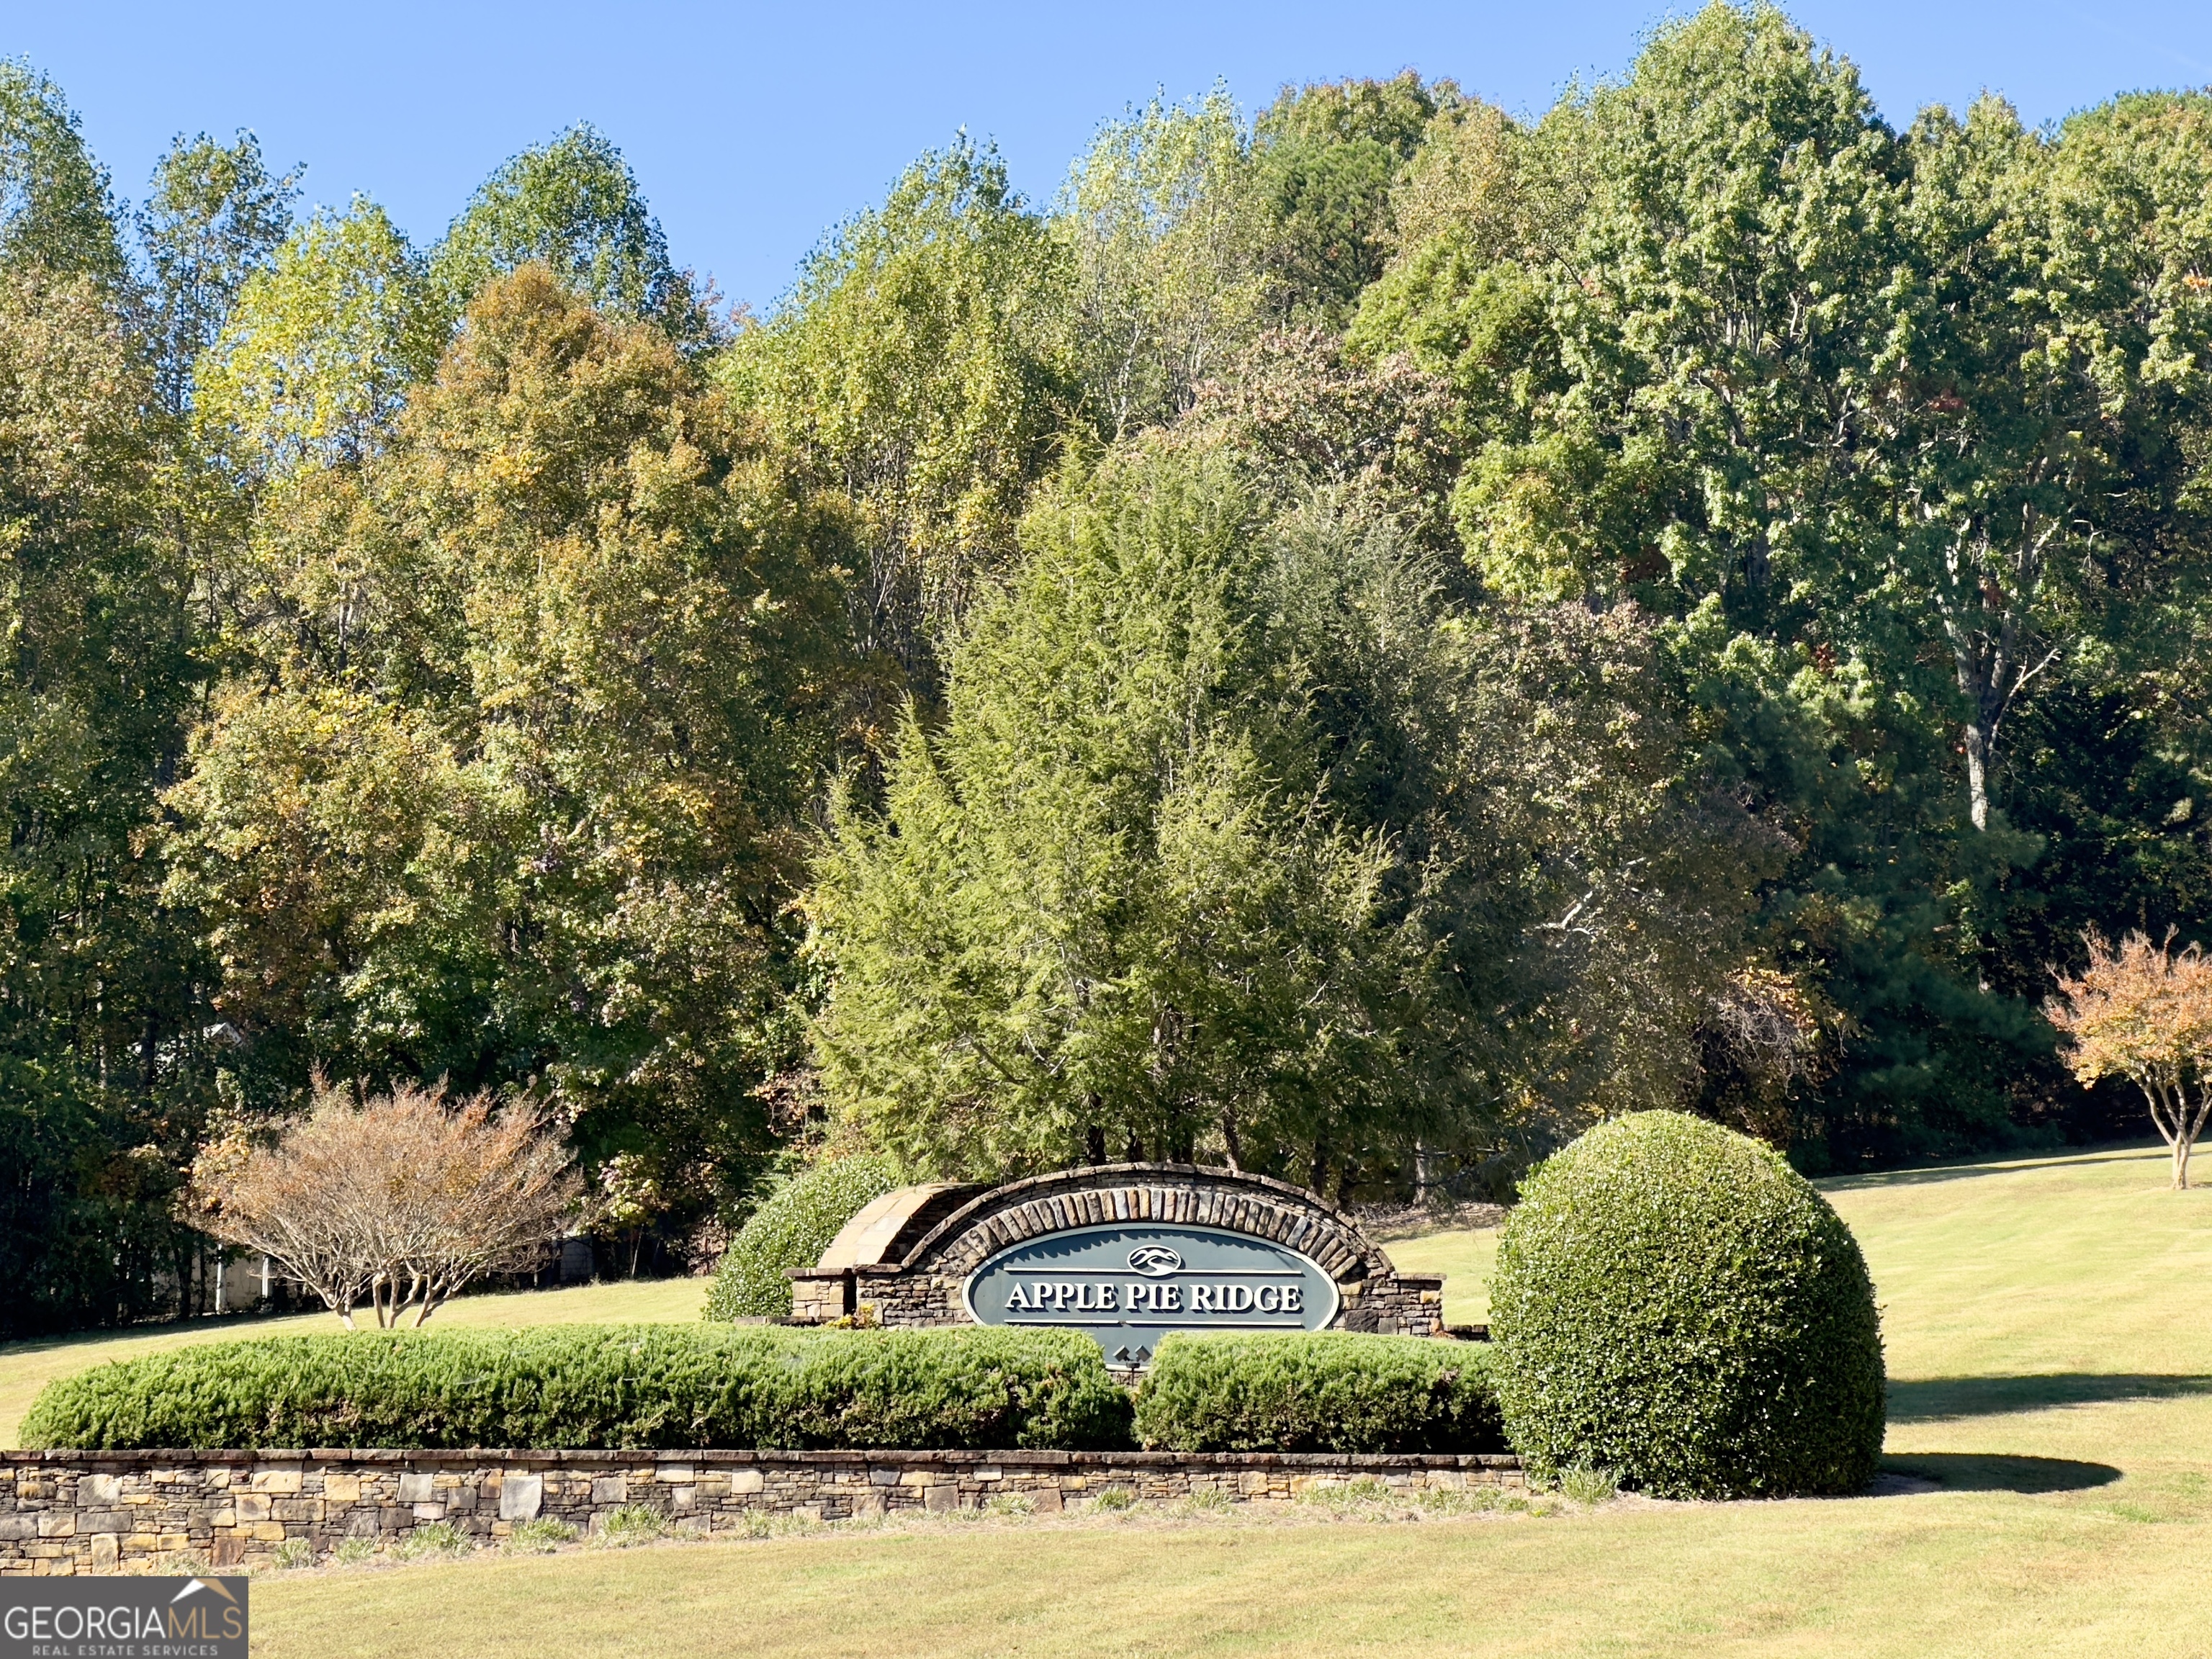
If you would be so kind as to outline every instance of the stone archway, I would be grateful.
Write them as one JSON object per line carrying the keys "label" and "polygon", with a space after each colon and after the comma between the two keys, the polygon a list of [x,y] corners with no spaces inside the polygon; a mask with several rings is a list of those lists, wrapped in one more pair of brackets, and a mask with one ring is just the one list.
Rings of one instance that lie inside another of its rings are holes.
{"label": "stone archway", "polygon": [[975,1323],[963,1291],[981,1267],[1015,1246],[1109,1227],[1134,1237],[1149,1229],[1204,1229],[1293,1253],[1326,1273],[1339,1299],[1330,1326],[1342,1329],[1433,1336],[1443,1334],[1441,1277],[1401,1273],[1356,1222],[1310,1191],[1266,1176],[1188,1164],[1129,1163],[1060,1170],[995,1187],[912,1187],[876,1201],[839,1236],[816,1268],[794,1273],[794,1310],[800,1320],[817,1323],[867,1305],[886,1327]]}

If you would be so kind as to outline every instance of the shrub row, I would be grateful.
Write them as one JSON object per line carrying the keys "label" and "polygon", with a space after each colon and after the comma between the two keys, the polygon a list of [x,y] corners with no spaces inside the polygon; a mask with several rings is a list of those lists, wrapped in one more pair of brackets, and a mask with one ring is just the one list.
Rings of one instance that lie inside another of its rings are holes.
{"label": "shrub row", "polygon": [[984,1329],[830,1332],[669,1325],[300,1337],[199,1346],[95,1368],[48,1385],[22,1423],[23,1444],[33,1449],[296,1447],[666,1449],[728,1448],[1095,1449],[1128,1444],[1129,1399],[1106,1373],[1097,1344],[1077,1332]]}
{"label": "shrub row", "polygon": [[1507,1449],[1491,1379],[1487,1345],[1340,1333],[1170,1337],[1164,1340],[1138,1395],[1133,1426],[1146,1448],[1196,1451],[1501,1452]]}
{"label": "shrub row", "polygon": [[1079,1333],[981,1328],[834,1332],[673,1325],[287,1338],[200,1346],[97,1367],[48,1385],[22,1423],[22,1443],[33,1449],[373,1447],[1018,1449],[1334,1451],[1486,1451],[1504,1449],[1483,1346],[1343,1334],[1168,1339],[1132,1410],[1128,1395],[1107,1375],[1097,1344]]}

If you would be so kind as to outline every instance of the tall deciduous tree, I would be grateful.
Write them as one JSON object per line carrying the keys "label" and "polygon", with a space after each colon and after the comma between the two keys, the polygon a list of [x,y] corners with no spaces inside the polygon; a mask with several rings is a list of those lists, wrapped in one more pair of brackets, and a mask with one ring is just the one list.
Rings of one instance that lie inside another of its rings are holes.
{"label": "tall deciduous tree", "polygon": [[228,1063],[253,1084],[250,1105],[268,1110],[316,1066],[381,1079],[434,1068],[470,1084],[497,1071],[486,1059],[520,1042],[500,1020],[496,944],[507,869],[499,855],[508,825],[486,780],[465,764],[439,712],[378,695],[365,676],[325,678],[297,671],[273,686],[255,677],[224,685],[213,697],[182,777],[165,799],[177,825],[169,844],[168,896],[195,916],[220,970],[212,994],[216,1012],[244,1041]]}
{"label": "tall deciduous tree", "polygon": [[801,818],[846,697],[841,598],[813,547],[838,544],[763,454],[759,437],[661,328],[602,315],[539,264],[488,286],[445,360],[363,467],[349,512],[285,521],[283,544],[300,550],[264,625],[241,630],[253,677],[224,692],[172,801],[183,823],[179,884],[226,945],[225,997],[255,1048],[264,1108],[319,1060],[372,1077],[450,1074],[466,1086],[531,1082],[568,1113],[586,1152],[650,1152],[694,1214],[763,1150],[765,1108],[748,1091],[781,1061],[774,1026],[796,939],[783,909],[799,878]]}
{"label": "tall deciduous tree", "polygon": [[2191,98],[2126,100],[2034,137],[1995,102],[1894,132],[1878,118],[1852,70],[1771,9],[1718,6],[1661,31],[1622,81],[1575,95],[1528,128],[1474,110],[1442,114],[1398,189],[1401,247],[1351,329],[1352,356],[1377,362],[1401,349],[1455,386],[1470,458],[1455,492],[1460,533],[1490,592],[1516,601],[1636,599],[1662,619],[1729,763],[1806,850],[1765,905],[1772,949],[1813,965],[1852,1028],[1850,1058],[1823,1089],[1838,1139],[1904,1150],[1978,1144],[2057,1091],[2030,971],[2042,956],[2011,930],[2060,939],[2102,911],[2065,869],[2023,873],[2049,847],[2005,822],[2007,732],[2028,719],[2038,829],[2130,821],[2126,845],[2172,836],[2034,703],[2039,693],[2154,720],[2173,767],[2203,751],[2155,663],[2194,635],[2202,562],[2199,252],[2201,114]]}
{"label": "tall deciduous tree", "polygon": [[225,440],[248,477],[265,480],[302,467],[358,465],[383,444],[404,405],[407,389],[432,368],[444,343],[444,327],[427,287],[424,263],[380,206],[358,198],[343,215],[319,212],[287,238],[266,268],[255,270],[242,285],[230,322],[198,368],[198,416]]}
{"label": "tall deciduous tree", "polygon": [[198,364],[192,416],[199,454],[229,492],[228,534],[210,536],[206,585],[219,648],[253,664],[264,674],[365,675],[373,684],[429,686],[454,679],[453,632],[438,627],[453,608],[413,545],[373,533],[374,469],[392,441],[410,394],[434,368],[448,331],[420,257],[378,206],[358,198],[343,216],[319,212],[299,227],[242,285],[227,325]]}
{"label": "tall deciduous tree", "polygon": [[302,167],[274,175],[266,165],[257,137],[243,131],[227,146],[202,133],[191,140],[179,137],[155,172],[149,197],[135,215],[138,242],[146,266],[143,329],[155,354],[157,394],[173,418],[189,411],[195,366],[223,331],[248,277],[263,266],[287,234]]}
{"label": "tall deciduous tree", "polygon": [[[2197,365],[2208,301],[2191,282],[2205,261],[2206,118],[2190,99],[2132,99],[2076,118],[2053,141],[2024,134],[2008,109],[1987,100],[1961,122],[1934,111],[1903,136],[1881,123],[1849,63],[1821,51],[1774,8],[1718,5],[1658,33],[1626,78],[1564,106],[1529,134],[1496,120],[1458,117],[1409,177],[1406,222],[1428,232],[1369,296],[1354,337],[1369,352],[1402,347],[1462,380],[1481,442],[1458,492],[1462,533],[1490,583],[1507,594],[1634,596],[1668,610],[1715,600],[1738,629],[1869,657],[1881,673],[1954,710],[1968,819],[1986,830],[2003,721],[2032,682],[2094,627],[2105,589],[2142,579],[2201,540],[2190,440],[2204,423]],[[1948,666],[1949,689],[1925,682],[1930,651]]]}
{"label": "tall deciduous tree", "polygon": [[1190,405],[1200,385],[1268,321],[1267,213],[1254,182],[1249,134],[1225,88],[1188,105],[1151,104],[1103,127],[1088,153],[1075,164],[1062,191],[1056,217],[1077,260],[1081,373],[1085,398],[1103,431],[1115,438],[1170,421]]}
{"label": "tall deciduous tree", "polygon": [[1771,9],[1747,15],[1719,5],[1656,36],[1628,77],[1560,117],[1591,151],[1596,187],[1561,258],[1539,268],[1565,373],[1556,392],[1540,399],[1526,434],[1501,433],[1468,475],[1461,514],[1470,550],[1501,591],[1546,596],[1718,594],[1744,625],[1764,630],[1788,622],[1792,593],[1832,587],[1882,507],[1857,485],[1856,454],[1869,436],[1872,356],[1893,328],[1904,161],[1848,64],[1826,57]]}
{"label": "tall deciduous tree", "polygon": [[672,266],[664,234],[618,149],[587,124],[581,124],[550,141],[515,155],[485,181],[453,225],[431,260],[431,276],[445,303],[457,316],[492,278],[532,262],[544,264],[576,293],[612,314],[657,321],[681,339],[703,339],[709,319],[689,276]]}
{"label": "tall deciduous tree", "polygon": [[196,993],[202,964],[190,922],[161,903],[154,792],[176,759],[201,675],[187,624],[188,573],[158,525],[159,452],[145,363],[106,285],[35,268],[0,274],[0,521],[7,524],[7,578],[0,599],[0,810],[8,828],[0,858],[0,1265],[22,1292],[0,1316],[9,1327],[147,1311],[155,1267],[174,1270],[176,1237],[161,1206],[197,1127],[209,1074],[204,1010]]}
{"label": "tall deciduous tree", "polygon": [[[866,649],[927,692],[934,672],[935,642],[979,588],[1008,565],[1029,489],[1049,467],[1073,416],[1069,261],[1064,248],[1012,190],[1000,157],[965,140],[910,167],[882,206],[849,221],[810,259],[784,308],[736,340],[720,371],[732,396],[759,414],[769,439],[803,481],[840,492],[853,506],[861,564],[854,592],[854,628]],[[878,698],[873,718],[889,720],[889,699]]]}
{"label": "tall deciduous tree", "polygon": [[2130,97],[2074,118],[2052,141],[2024,132],[2010,108],[1984,99],[1960,122],[1931,111],[1911,134],[1915,173],[1908,224],[1924,306],[1896,349],[1887,445],[1901,509],[1893,545],[1899,594],[1941,631],[1964,708],[1960,729],[1972,822],[1988,828],[2004,723],[2038,677],[2103,632],[2112,600],[2139,605],[2202,558],[2212,541],[2203,448],[2212,400],[2203,366],[2212,332],[2212,99],[2160,94]]}
{"label": "tall deciduous tree", "polygon": [[16,268],[36,266],[58,275],[84,276],[118,289],[127,273],[114,222],[106,173],[85,149],[76,116],[57,86],[21,62],[0,60],[0,264]]}
{"label": "tall deciduous tree", "polygon": [[785,908],[802,876],[799,823],[823,770],[845,694],[845,639],[840,596],[814,550],[823,527],[762,454],[757,438],[660,329],[605,319],[533,265],[484,294],[446,367],[410,413],[412,449],[390,498],[403,533],[431,549],[461,593],[479,765],[520,825],[504,999],[535,1036],[544,1082],[578,1114],[580,1142],[594,1152],[648,1144],[672,1173],[725,1166],[734,1182],[763,1140],[763,1107],[749,1091],[777,1061],[771,1029],[796,941]]}

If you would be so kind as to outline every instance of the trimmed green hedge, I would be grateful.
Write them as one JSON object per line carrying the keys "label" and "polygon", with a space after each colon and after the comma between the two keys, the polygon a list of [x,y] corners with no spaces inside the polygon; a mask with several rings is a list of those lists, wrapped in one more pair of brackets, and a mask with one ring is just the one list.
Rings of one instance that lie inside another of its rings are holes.
{"label": "trimmed green hedge", "polygon": [[1865,1263],[1851,1233],[1820,1194],[1771,1150],[1736,1133],[1676,1112],[1629,1115],[1594,1129],[1534,1171],[1501,1237],[1491,1299],[1496,1384],[1509,1437],[1534,1474],[1552,1477],[1573,1466],[1611,1468],[1624,1485],[1668,1498],[1850,1494],[1869,1486],[1884,1437],[1886,1382],[1877,1311]]}
{"label": "trimmed green hedge", "polygon": [[708,1322],[726,1322],[742,1316],[788,1317],[792,1311],[792,1286],[786,1270],[812,1267],[844,1224],[867,1204],[898,1185],[887,1162],[875,1157],[860,1156],[818,1164],[802,1171],[765,1200],[732,1242],[718,1267],[703,1315]]}
{"label": "trimmed green hedge", "polygon": [[1170,1335],[1163,1341],[1139,1394],[1135,1414],[1137,1437],[1146,1448],[1190,1451],[1500,1452],[1507,1449],[1489,1371],[1488,1345],[1344,1333],[1274,1335]]}
{"label": "trimmed green hedge", "polygon": [[313,1447],[1106,1449],[1129,1445],[1128,1395],[1107,1374],[1097,1343],[1077,1332],[983,1328],[836,1332],[666,1325],[313,1336],[196,1346],[94,1368],[48,1385],[22,1423],[22,1444],[32,1449]]}

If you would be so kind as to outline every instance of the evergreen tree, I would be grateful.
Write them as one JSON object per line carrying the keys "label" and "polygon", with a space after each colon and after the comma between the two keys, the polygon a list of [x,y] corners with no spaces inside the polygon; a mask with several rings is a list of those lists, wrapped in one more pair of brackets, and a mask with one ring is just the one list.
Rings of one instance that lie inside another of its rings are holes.
{"label": "evergreen tree", "polygon": [[1028,553],[1006,592],[978,609],[952,654],[944,731],[909,720],[890,763],[881,817],[845,797],[809,903],[831,981],[817,1041],[831,1097],[877,1142],[915,1168],[981,1175],[1103,1155],[1212,1156],[1341,1190],[1407,1173],[1425,1152],[1495,1156],[1539,1121],[1559,1123],[1679,1089],[1688,1030],[1741,952],[1748,882],[1773,856],[1755,826],[1681,777],[1663,670],[1633,639],[1562,616],[1548,632],[1476,629],[1384,525],[1342,520],[1320,501],[1279,517],[1266,513],[1221,459],[1138,453],[1062,489],[1030,520]]}
{"label": "evergreen tree", "polygon": [[1277,287],[1273,302],[1288,319],[1341,329],[1366,288],[1379,276],[1393,242],[1391,198],[1399,173],[1418,151],[1438,109],[1456,107],[1459,94],[1449,82],[1430,87],[1409,70],[1389,82],[1349,81],[1288,88],[1254,122],[1255,183],[1273,223],[1266,260]]}
{"label": "evergreen tree", "polygon": [[1039,513],[1028,557],[1008,592],[978,609],[950,663],[948,727],[934,738],[910,716],[893,756],[881,823],[847,799],[812,905],[835,979],[820,1041],[830,1093],[888,1148],[922,1169],[989,1174],[1115,1154],[1188,1157],[1201,1136],[1262,1168],[1296,1159],[1322,1180],[1337,1158],[1423,1108],[1402,1044],[1414,1028],[1429,945],[1410,918],[1384,915],[1388,848],[1340,822],[1321,793],[1324,761],[1286,619],[1267,614],[1271,553],[1245,499],[1213,469],[1133,468],[1131,474]]}

